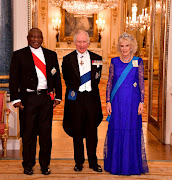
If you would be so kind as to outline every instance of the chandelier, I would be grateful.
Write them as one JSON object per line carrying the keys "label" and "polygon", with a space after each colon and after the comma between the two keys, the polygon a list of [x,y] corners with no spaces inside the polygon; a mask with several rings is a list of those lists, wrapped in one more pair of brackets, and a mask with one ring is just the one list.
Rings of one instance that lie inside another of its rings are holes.
{"label": "chandelier", "polygon": [[131,29],[129,30],[137,29],[139,25],[139,17],[137,17],[137,5],[138,4],[134,3],[132,5],[132,17],[127,17],[126,22],[126,28]]}
{"label": "chandelier", "polygon": [[118,0],[49,0],[50,5],[53,7],[61,7],[67,11],[68,12],[73,14],[86,15],[96,14],[100,12],[100,11],[104,9],[111,8],[113,9],[117,7],[117,4]]}
{"label": "chandelier", "polygon": [[127,17],[126,20],[126,28],[132,31],[132,30],[136,30],[139,29],[142,34],[145,30],[146,29],[150,27],[150,17],[147,11],[147,8],[143,9],[142,10],[142,15],[141,13],[138,17],[137,14],[137,5],[138,4],[134,3],[132,5],[132,17]]}
{"label": "chandelier", "polygon": [[142,13],[143,14],[139,15],[140,28],[140,32],[143,33],[145,33],[143,32],[147,29],[149,29],[150,25],[150,17],[147,11],[147,8],[143,9],[142,8]]}

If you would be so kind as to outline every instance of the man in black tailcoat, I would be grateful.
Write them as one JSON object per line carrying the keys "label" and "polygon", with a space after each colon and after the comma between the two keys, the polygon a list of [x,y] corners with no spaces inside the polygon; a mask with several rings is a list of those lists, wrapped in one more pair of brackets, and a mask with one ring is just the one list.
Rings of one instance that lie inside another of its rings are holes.
{"label": "man in black tailcoat", "polygon": [[102,172],[102,169],[100,165],[98,165],[97,160],[96,151],[98,139],[97,136],[97,128],[103,118],[100,98],[98,86],[100,80],[102,67],[102,57],[88,50],[87,49],[89,45],[90,41],[88,33],[86,31],[80,30],[75,34],[74,38],[74,42],[76,46],[76,50],[67,55],[63,58],[62,69],[63,77],[65,81],[66,85],[65,105],[64,112],[64,116],[63,125],[65,132],[73,138],[74,148],[74,158],[76,164],[74,168],[75,171],[81,171],[85,160],[84,155],[84,151],[83,138],[86,138],[86,144],[89,166],[93,170],[98,172]]}
{"label": "man in black tailcoat", "polygon": [[34,28],[29,31],[27,38],[28,42],[28,46],[22,49],[18,50],[14,52],[12,57],[10,69],[10,99],[14,107],[19,107],[20,111],[20,130],[22,139],[23,147],[23,162],[22,162],[25,174],[32,175],[33,173],[33,166],[35,165],[36,145],[37,139],[37,135],[39,135],[39,142],[40,148],[39,157],[39,161],[41,168],[42,174],[46,175],[50,174],[49,164],[50,164],[52,141],[51,133],[52,131],[52,123],[53,109],[56,105],[60,104],[62,97],[62,90],[60,72],[56,53],[42,47],[43,37],[41,30],[37,28]]}

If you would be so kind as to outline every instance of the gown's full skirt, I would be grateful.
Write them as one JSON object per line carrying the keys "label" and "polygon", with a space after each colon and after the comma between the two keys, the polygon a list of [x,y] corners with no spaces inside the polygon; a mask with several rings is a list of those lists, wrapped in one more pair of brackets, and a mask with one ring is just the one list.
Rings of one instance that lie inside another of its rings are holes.
{"label": "gown's full skirt", "polygon": [[[138,108],[140,101],[140,91],[138,85],[138,80],[137,69],[133,68],[128,75],[121,86],[120,86],[113,99],[111,103],[112,107],[112,112],[108,127],[104,148],[104,169],[108,172],[118,175],[138,175],[148,172],[148,168],[147,163],[145,151],[143,134],[142,129],[142,119],[141,115],[138,115]],[[120,74],[126,66],[122,67],[123,64],[118,67],[120,62],[113,65],[120,71],[114,73]],[[136,81],[137,86],[133,85]]]}

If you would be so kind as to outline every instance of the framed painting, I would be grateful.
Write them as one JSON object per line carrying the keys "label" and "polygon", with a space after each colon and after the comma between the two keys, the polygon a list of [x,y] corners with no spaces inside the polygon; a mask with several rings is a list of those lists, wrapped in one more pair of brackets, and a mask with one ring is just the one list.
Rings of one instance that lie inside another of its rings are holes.
{"label": "framed painting", "polygon": [[97,27],[96,23],[97,15],[92,15],[91,17],[81,16],[76,16],[73,14],[67,12],[66,10],[62,9],[61,10],[62,18],[60,32],[60,41],[65,42],[69,41],[73,41],[74,34],[79,30],[81,29],[87,31],[89,35],[90,39],[90,41],[95,42],[99,41],[98,40],[98,34]]}

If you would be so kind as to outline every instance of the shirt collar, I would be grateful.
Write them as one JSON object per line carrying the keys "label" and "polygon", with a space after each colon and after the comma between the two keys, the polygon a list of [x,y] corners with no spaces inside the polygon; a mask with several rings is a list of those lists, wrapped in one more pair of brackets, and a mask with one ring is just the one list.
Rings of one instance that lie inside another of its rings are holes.
{"label": "shirt collar", "polygon": [[77,54],[78,57],[85,56],[87,56],[88,51],[87,50],[83,53],[80,53],[80,52],[76,50]]}
{"label": "shirt collar", "polygon": [[42,51],[42,47],[40,45],[40,47],[36,49],[32,47],[29,45],[30,48],[32,52],[35,52]]}

